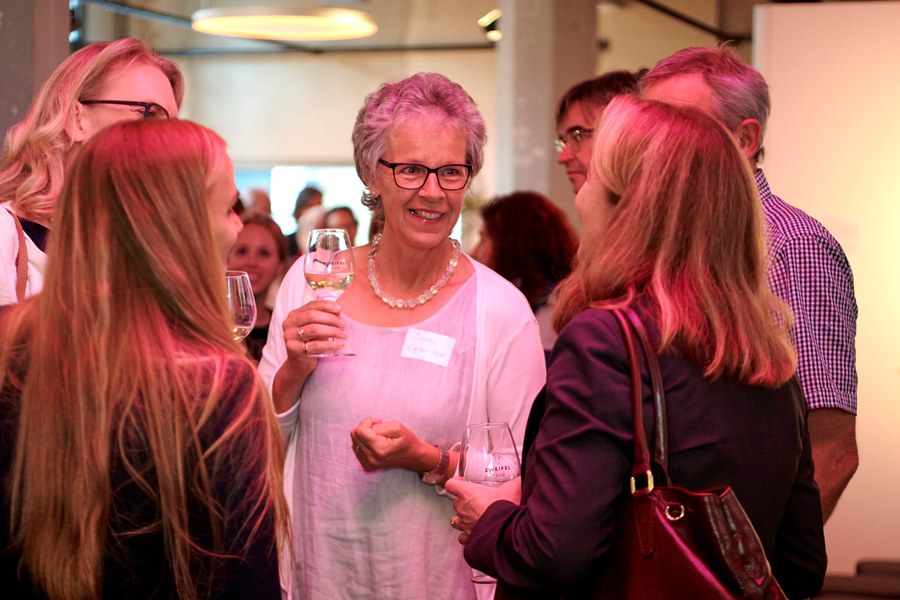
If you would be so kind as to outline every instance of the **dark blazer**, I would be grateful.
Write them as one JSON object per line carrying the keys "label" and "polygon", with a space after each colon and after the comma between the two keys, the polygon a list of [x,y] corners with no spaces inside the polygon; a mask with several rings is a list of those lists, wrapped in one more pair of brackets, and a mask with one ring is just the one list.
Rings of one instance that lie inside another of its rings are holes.
{"label": "dark blazer", "polygon": [[[471,566],[496,576],[507,596],[528,598],[585,597],[610,545],[620,502],[629,493],[627,487],[633,457],[632,442],[633,433],[628,365],[621,333],[611,313],[591,309],[576,316],[561,333],[552,353],[546,389],[546,408],[525,459],[522,505],[502,501],[492,504],[477,523],[464,551]],[[777,389],[748,386],[726,377],[710,383],[699,366],[679,353],[666,353],[659,358],[666,393],[669,434],[669,470],[674,484],[697,490],[730,484],[757,530],[777,579],[789,597],[808,597],[820,589],[825,574],[826,558],[820,500],[815,482],[806,421],[808,408],[795,379]],[[648,378],[644,369],[644,409],[648,440],[652,435],[652,410]]]}

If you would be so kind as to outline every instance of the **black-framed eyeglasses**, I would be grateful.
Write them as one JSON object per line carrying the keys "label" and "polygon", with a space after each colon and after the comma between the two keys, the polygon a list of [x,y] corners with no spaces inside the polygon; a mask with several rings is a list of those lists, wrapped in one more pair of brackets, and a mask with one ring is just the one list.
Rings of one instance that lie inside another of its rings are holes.
{"label": "black-framed eyeglasses", "polygon": [[115,100],[81,100],[80,103],[85,105],[100,104],[122,105],[126,106],[143,107],[142,117],[146,119],[168,119],[170,116],[166,109],[157,103],[137,101]]}
{"label": "black-framed eyeglasses", "polygon": [[469,164],[448,164],[434,168],[430,168],[424,165],[413,163],[391,163],[379,158],[379,163],[392,170],[395,183],[399,188],[407,190],[417,190],[423,187],[432,172],[436,175],[439,186],[446,191],[456,191],[464,188],[468,182],[473,166]]}
{"label": "black-framed eyeglasses", "polygon": [[571,146],[572,150],[576,151],[579,150],[583,141],[591,136],[594,130],[585,128],[572,128],[560,136],[554,143],[557,153],[562,153],[567,146]]}

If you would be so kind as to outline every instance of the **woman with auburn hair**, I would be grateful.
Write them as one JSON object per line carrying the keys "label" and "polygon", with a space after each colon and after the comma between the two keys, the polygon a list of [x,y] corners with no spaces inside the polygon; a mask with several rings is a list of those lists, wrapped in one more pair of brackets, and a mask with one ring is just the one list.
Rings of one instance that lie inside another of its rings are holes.
{"label": "woman with auburn hair", "polygon": [[542,342],[545,352],[551,350],[556,338],[550,319],[550,294],[556,284],[568,275],[578,246],[578,239],[564,212],[544,195],[531,191],[518,191],[494,199],[481,208],[482,226],[479,243],[472,251],[472,256],[510,281],[524,294],[534,312],[540,326]]}
{"label": "woman with auburn hair", "polygon": [[109,598],[280,598],[277,550],[287,538],[286,506],[281,491],[282,446],[265,387],[232,336],[224,280],[224,260],[240,226],[230,209],[236,197],[233,167],[220,137],[191,121],[119,122],[96,136],[77,154],[60,197],[43,293],[4,311],[0,325],[0,478],[3,489],[3,523],[0,527],[0,589],[14,597],[62,599]]}
{"label": "woman with auburn hair", "polygon": [[46,261],[45,248],[56,202],[63,184],[64,175],[73,151],[103,127],[120,120],[147,118],[176,118],[184,93],[184,77],[174,63],[154,53],[152,49],[140,40],[124,38],[114,41],[93,43],[72,54],[54,71],[36,96],[23,120],[9,130],[0,161],[0,306],[14,303],[41,290]]}
{"label": "woman with auburn hair", "polygon": [[[730,484],[754,525],[779,583],[790,598],[813,596],[822,584],[826,561],[820,500],[814,479],[806,420],[807,408],[794,376],[796,358],[788,335],[789,309],[767,288],[760,206],[748,165],[726,129],[694,108],[680,108],[630,97],[615,98],[601,117],[588,179],[577,195],[576,207],[583,226],[577,266],[562,284],[554,315],[560,334],[550,362],[543,421],[528,453],[520,502],[496,499],[498,492],[454,478],[445,487],[458,497],[454,521],[470,565],[497,577],[507,597],[548,598],[591,598],[626,497],[634,454],[628,357],[619,327],[608,309],[631,306],[640,314],[657,348],[668,409],[669,471],[675,484],[698,490]],[[648,375],[643,367],[645,415],[653,408]]]}

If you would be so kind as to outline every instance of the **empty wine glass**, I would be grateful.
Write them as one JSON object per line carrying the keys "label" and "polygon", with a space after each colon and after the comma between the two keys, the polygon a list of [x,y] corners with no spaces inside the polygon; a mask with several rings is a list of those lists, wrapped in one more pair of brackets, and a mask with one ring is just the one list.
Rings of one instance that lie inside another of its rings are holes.
{"label": "empty wine glass", "polygon": [[[319,300],[336,301],[352,282],[354,275],[354,263],[352,246],[348,233],[342,229],[315,229],[310,232],[304,258],[304,275],[308,284],[315,291]],[[352,354],[339,351],[309,354],[310,357],[337,356],[352,356]]]}
{"label": "empty wine glass", "polygon": [[232,334],[235,341],[241,341],[248,335],[253,328],[257,315],[257,309],[254,295],[248,274],[243,271],[226,270],[227,298],[232,320]]}
{"label": "empty wine glass", "polygon": [[[488,422],[468,425],[464,432],[459,459],[459,475],[470,482],[496,487],[520,476],[520,462],[517,447],[508,423],[504,422]],[[472,581],[476,583],[496,583],[494,578],[479,571],[473,571]]]}

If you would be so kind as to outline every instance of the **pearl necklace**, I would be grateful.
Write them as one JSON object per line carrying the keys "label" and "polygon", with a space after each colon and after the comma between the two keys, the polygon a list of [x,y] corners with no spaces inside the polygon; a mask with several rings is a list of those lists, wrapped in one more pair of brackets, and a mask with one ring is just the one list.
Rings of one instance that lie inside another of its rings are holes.
{"label": "pearl necklace", "polygon": [[395,298],[384,293],[377,279],[375,272],[375,258],[382,235],[378,234],[372,239],[372,246],[368,256],[368,263],[367,268],[369,281],[374,292],[386,305],[392,308],[415,308],[428,302],[447,284],[459,263],[460,249],[460,242],[450,239],[453,249],[453,254],[445,270],[433,285],[417,297],[405,300]]}

